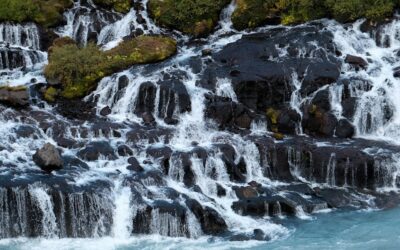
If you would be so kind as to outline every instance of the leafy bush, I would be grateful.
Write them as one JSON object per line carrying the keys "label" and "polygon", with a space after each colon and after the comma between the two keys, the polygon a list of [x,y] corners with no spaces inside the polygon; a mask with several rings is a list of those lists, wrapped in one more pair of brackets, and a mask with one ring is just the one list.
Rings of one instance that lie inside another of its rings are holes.
{"label": "leafy bush", "polygon": [[50,48],[49,59],[49,63],[45,68],[44,73],[49,82],[57,83],[61,83],[62,87],[61,95],[65,98],[76,98],[83,97],[96,87],[98,81],[104,77],[127,68],[135,64],[150,63],[163,60],[173,55],[176,51],[176,42],[170,38],[158,36],[141,36],[131,40],[122,42],[118,47],[108,51],[102,51],[94,44],[89,44],[85,47],[81,48],[76,44],[71,44],[68,39],[64,39],[65,43],[58,41]]}
{"label": "leafy bush", "polygon": [[71,0],[0,0],[0,21],[23,22],[30,21],[35,22],[45,27],[51,27],[57,25],[62,19],[62,14],[66,8],[71,7],[73,3]]}
{"label": "leafy bush", "polygon": [[157,23],[163,26],[174,29],[196,36],[202,36],[210,33],[218,21],[221,10],[230,3],[230,0],[149,0],[148,7],[150,13]]}

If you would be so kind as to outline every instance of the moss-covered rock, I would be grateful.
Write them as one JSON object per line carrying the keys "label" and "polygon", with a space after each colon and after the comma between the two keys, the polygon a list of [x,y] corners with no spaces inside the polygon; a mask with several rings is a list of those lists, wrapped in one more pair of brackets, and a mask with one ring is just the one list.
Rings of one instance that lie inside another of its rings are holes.
{"label": "moss-covered rock", "polygon": [[253,28],[262,25],[272,18],[274,20],[279,16],[282,24],[286,25],[300,23],[322,18],[333,18],[341,22],[349,22],[361,18],[366,18],[372,21],[380,21],[392,15],[396,7],[399,7],[400,0],[237,0],[237,7],[233,13],[232,20],[235,28],[240,30],[248,28]]}
{"label": "moss-covered rock", "polygon": [[0,86],[0,103],[2,103],[9,106],[16,107],[21,107],[28,106],[29,104],[29,95],[28,88],[25,86]]}
{"label": "moss-covered rock", "polygon": [[123,13],[128,13],[132,6],[133,1],[131,0],[96,0],[92,1],[97,5],[108,9],[113,9],[118,12]]}
{"label": "moss-covered rock", "polygon": [[58,41],[51,48],[51,52],[49,55],[49,63],[45,68],[44,72],[48,81],[54,84],[59,82],[62,87],[61,94],[62,97],[70,99],[83,97],[96,87],[98,81],[104,77],[125,69],[135,64],[151,63],[161,61],[173,55],[176,51],[176,42],[172,38],[157,36],[140,36],[131,40],[125,41],[115,48],[108,51],[101,51],[99,47],[94,44],[87,44],[89,45],[81,49],[77,44],[68,43],[64,45],[57,45]]}
{"label": "moss-covered rock", "polygon": [[230,0],[150,0],[148,4],[148,8],[151,15],[159,25],[173,29],[175,29],[197,37],[207,35],[212,31],[219,19],[219,14],[224,7],[230,3]]}
{"label": "moss-covered rock", "polygon": [[73,3],[72,0],[0,0],[0,21],[22,22],[33,21],[46,28],[49,27],[53,27],[57,25],[62,21],[63,17],[62,15],[66,8],[72,7]]}

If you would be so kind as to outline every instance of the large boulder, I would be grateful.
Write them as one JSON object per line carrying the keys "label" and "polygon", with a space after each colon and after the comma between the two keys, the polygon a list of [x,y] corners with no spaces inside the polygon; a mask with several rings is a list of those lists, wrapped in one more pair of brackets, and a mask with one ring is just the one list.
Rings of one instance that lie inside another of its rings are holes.
{"label": "large boulder", "polygon": [[60,153],[57,148],[53,145],[49,143],[47,143],[33,155],[33,161],[43,170],[47,172],[50,172],[54,170],[62,169],[63,167],[63,161],[61,157]]}

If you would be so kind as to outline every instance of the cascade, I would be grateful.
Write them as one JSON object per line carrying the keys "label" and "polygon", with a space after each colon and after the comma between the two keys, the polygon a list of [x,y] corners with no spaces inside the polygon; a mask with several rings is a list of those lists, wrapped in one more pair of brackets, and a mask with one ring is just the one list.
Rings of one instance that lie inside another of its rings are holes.
{"label": "cascade", "polygon": [[[133,8],[124,15],[99,8],[91,1],[77,1],[64,14],[66,25],[54,29],[58,35],[71,37],[83,46],[93,41],[107,51],[125,38],[142,34],[170,34],[178,40],[179,48],[176,56],[162,62],[146,65],[137,65],[101,79],[95,90],[81,101],[51,105],[36,99],[29,109],[13,109],[0,106],[0,204],[0,238],[32,237],[59,238],[113,237],[113,239],[126,240],[145,234],[198,239],[209,235],[229,239],[256,239],[256,231],[260,240],[273,240],[287,236],[291,230],[274,220],[295,216],[301,219],[311,219],[313,213],[349,206],[360,208],[379,208],[379,199],[398,189],[400,184],[399,149],[400,104],[397,97],[400,93],[396,71],[400,65],[397,59],[400,42],[395,34],[399,32],[400,22],[396,19],[380,27],[379,34],[361,31],[362,20],[346,27],[334,21],[324,20],[292,27],[268,26],[250,31],[234,31],[231,17],[236,6],[234,0],[223,10],[216,30],[207,38],[194,43],[186,36],[157,27],[147,15],[147,0],[138,2],[142,8]],[[0,85],[18,85],[22,83],[33,89],[45,81],[42,72],[47,60],[47,52],[42,51],[40,33],[34,24],[17,25],[4,23],[0,25]],[[50,174],[42,172],[32,160],[35,151],[47,143],[57,145],[60,150],[64,168]],[[346,55],[360,56],[368,62],[368,68],[361,70],[345,62]],[[355,136],[350,139],[341,135],[342,124],[354,127]],[[69,105],[77,110],[66,110]]]}

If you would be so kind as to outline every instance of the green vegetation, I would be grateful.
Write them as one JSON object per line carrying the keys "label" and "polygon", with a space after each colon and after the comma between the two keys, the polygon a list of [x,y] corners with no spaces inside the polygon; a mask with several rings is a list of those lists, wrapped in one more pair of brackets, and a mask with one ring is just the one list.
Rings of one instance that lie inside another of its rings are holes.
{"label": "green vegetation", "polygon": [[278,130],[277,126],[278,124],[278,120],[281,113],[280,111],[273,108],[268,108],[266,113],[271,123],[271,131],[276,132],[277,134]]}
{"label": "green vegetation", "polygon": [[218,22],[220,13],[223,8],[230,3],[230,0],[149,0],[148,7],[150,13],[157,23],[168,28],[176,29],[183,32],[197,37],[206,35],[210,33]]}
{"label": "green vegetation", "polygon": [[21,85],[16,86],[2,85],[4,86],[0,86],[0,90],[15,91],[26,91],[28,89],[27,86]]}
{"label": "green vegetation", "polygon": [[280,14],[281,10],[277,4],[277,0],[237,0],[237,6],[235,11],[232,17],[232,21],[234,24],[235,28],[241,30],[247,28],[253,28],[263,24],[266,20],[274,18]]}
{"label": "green vegetation", "polygon": [[393,14],[395,8],[400,6],[400,0],[237,0],[237,8],[233,14],[232,18],[235,28],[240,29],[251,28],[256,27],[266,22],[270,19],[280,16],[282,24],[295,24],[326,17],[335,19],[341,22],[348,22],[353,21],[359,18],[366,18],[372,21],[381,21]]}
{"label": "green vegetation", "polygon": [[125,13],[129,12],[129,11],[132,6],[133,1],[131,0],[94,0],[94,3],[97,5],[102,7],[111,9],[112,8],[116,11],[121,13]]}
{"label": "green vegetation", "polygon": [[62,14],[65,10],[67,8],[71,7],[73,3],[71,0],[0,0],[0,21],[25,22],[30,21],[35,22],[45,27],[52,27],[58,25],[62,20]]}
{"label": "green vegetation", "polygon": [[58,96],[58,91],[57,89],[53,87],[48,87],[50,88],[47,88],[44,94],[44,99],[48,102],[55,102],[56,100],[57,94]]}
{"label": "green vegetation", "polygon": [[[161,61],[173,55],[176,51],[176,41],[170,38],[158,36],[141,36],[131,40],[122,42],[118,47],[108,51],[102,51],[94,44],[88,44],[88,46],[81,48],[75,43],[56,41],[50,49],[49,62],[44,71],[45,75],[49,82],[60,83],[62,87],[61,96],[70,99],[83,97],[96,87],[98,81],[104,77],[125,69],[135,64],[149,63]],[[50,102],[55,97],[53,89],[48,94]],[[68,39],[63,40],[68,41]]]}

